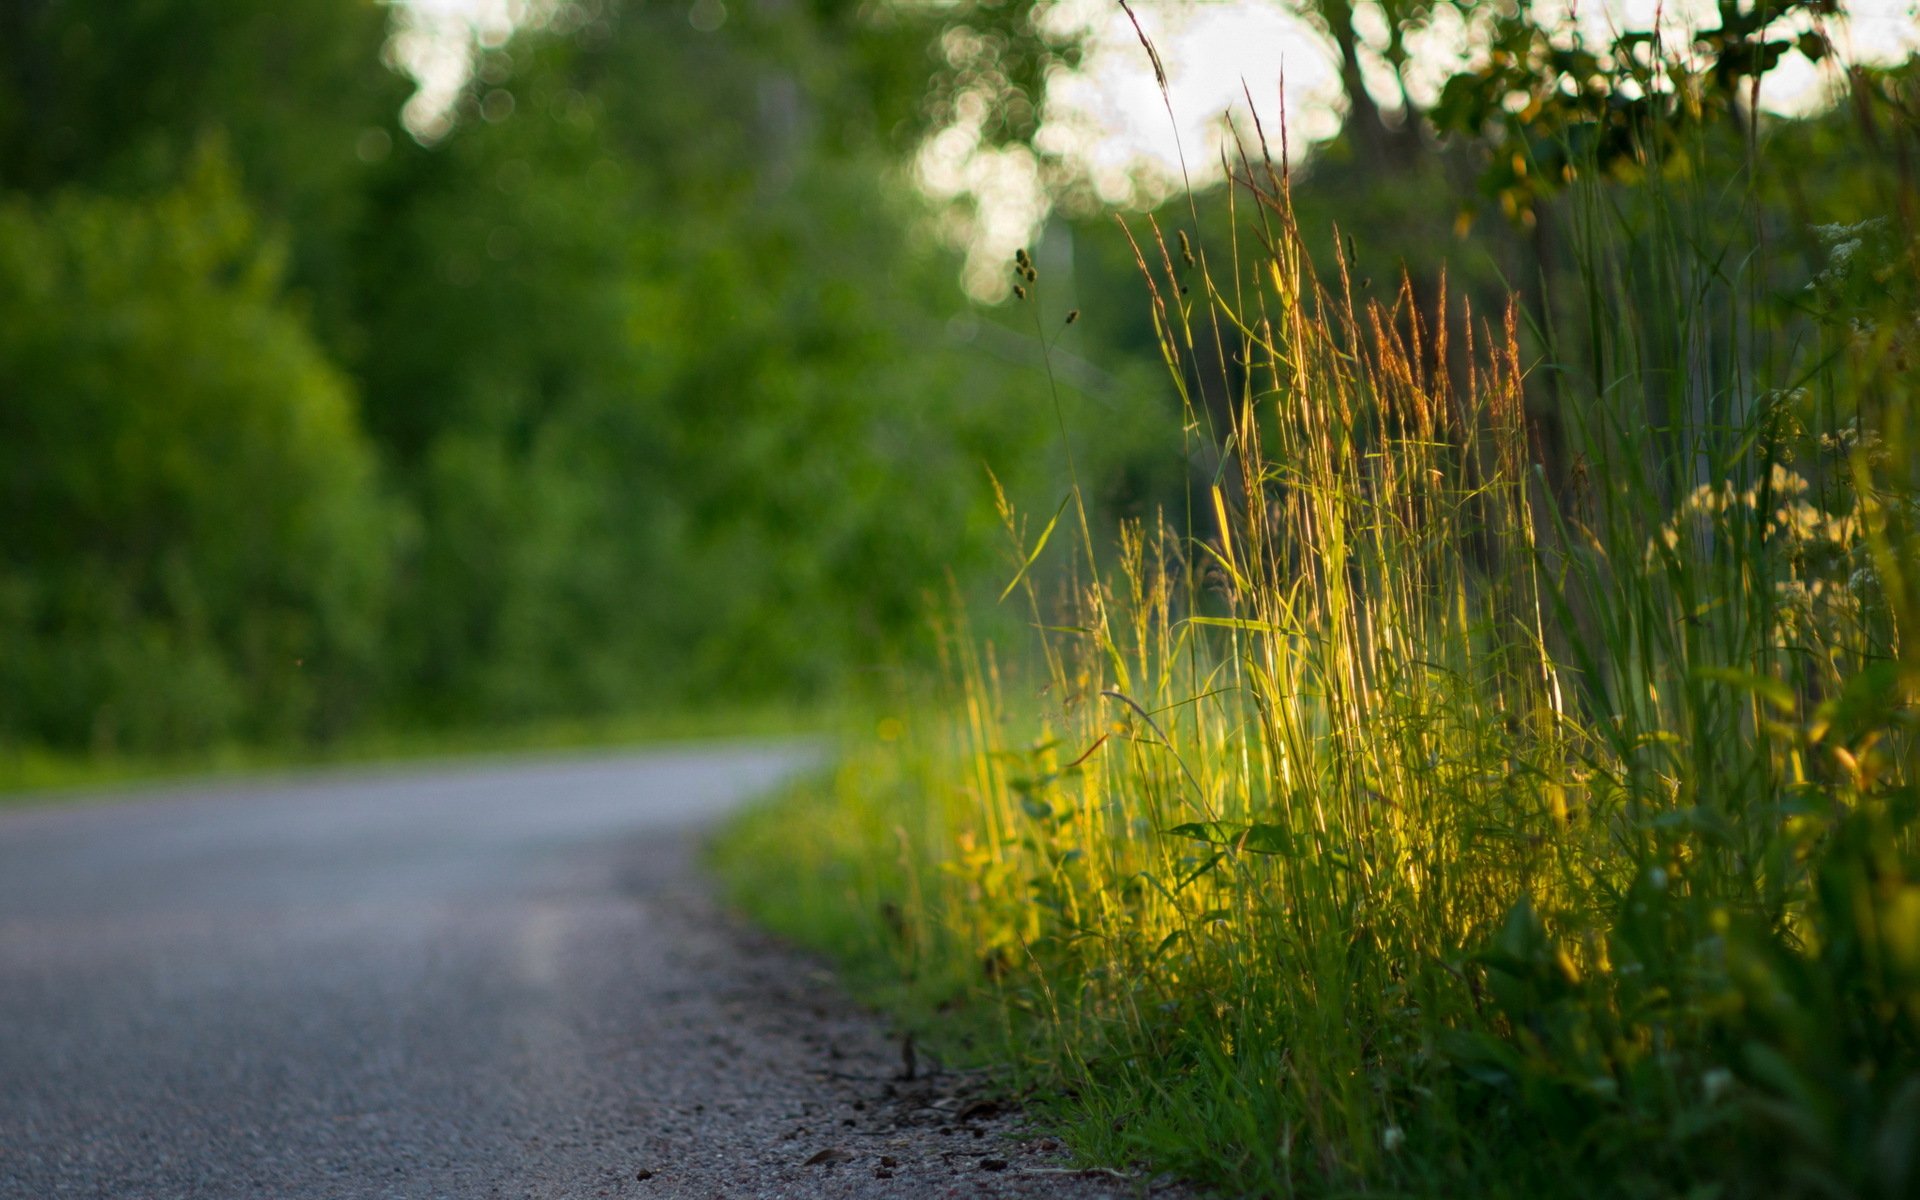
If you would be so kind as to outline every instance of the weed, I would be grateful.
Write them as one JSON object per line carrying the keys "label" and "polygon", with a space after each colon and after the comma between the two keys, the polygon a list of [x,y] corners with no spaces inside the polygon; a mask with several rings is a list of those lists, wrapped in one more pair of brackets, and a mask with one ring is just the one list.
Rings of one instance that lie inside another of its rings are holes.
{"label": "weed", "polygon": [[[1889,225],[1833,231],[1813,311],[1782,319],[1753,300],[1778,282],[1750,217],[1664,183],[1575,186],[1568,204],[1581,293],[1561,325],[1516,303],[1491,318],[1399,292],[1360,300],[1342,254],[1323,283],[1305,254],[1285,178],[1257,151],[1238,163],[1247,252],[1219,273],[1183,230],[1173,252],[1156,223],[1131,232],[1172,382],[1221,463],[1180,532],[1161,522],[1124,528],[1100,578],[1072,571],[1050,592],[1013,513],[1015,586],[1035,625],[1035,674],[1008,668],[956,618],[943,630],[951,690],[905,716],[906,738],[852,756],[832,781],[754,819],[724,856],[739,876],[785,858],[760,897],[830,908],[841,947],[892,968],[928,1006],[962,1000],[997,1017],[1000,1056],[1043,1092],[1042,1111],[1092,1161],[1146,1161],[1234,1191],[1267,1194],[1905,1196],[1920,1186],[1920,845],[1916,844],[1912,401],[1909,306],[1867,316],[1851,306],[1906,290],[1850,284],[1867,240],[1885,241],[1878,261],[1910,272],[1912,236]],[[1220,364],[1228,427],[1191,399],[1201,361]],[[1564,419],[1554,472],[1528,406],[1546,394]]]}

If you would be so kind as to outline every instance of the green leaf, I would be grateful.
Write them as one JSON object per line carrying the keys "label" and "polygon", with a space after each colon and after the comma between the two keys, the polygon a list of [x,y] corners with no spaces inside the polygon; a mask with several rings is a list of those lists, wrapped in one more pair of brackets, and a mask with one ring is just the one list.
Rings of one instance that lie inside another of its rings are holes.
{"label": "green leaf", "polygon": [[1268,622],[1237,618],[1225,618],[1196,616],[1187,618],[1186,623],[1192,625],[1219,627],[1260,633],[1277,634],[1281,632],[1279,628]]}
{"label": "green leaf", "polygon": [[1176,886],[1175,891],[1180,891],[1200,877],[1216,868],[1225,858],[1227,854],[1227,850],[1220,850],[1213,854],[1203,863],[1196,867],[1181,879]]}
{"label": "green leaf", "polygon": [[1165,831],[1169,836],[1186,837],[1217,845],[1231,842],[1241,827],[1222,822],[1198,822],[1179,825]]}
{"label": "green leaf", "polygon": [[1690,673],[1695,680],[1722,683],[1753,694],[1783,712],[1791,712],[1795,705],[1794,692],[1783,680],[1731,668],[1715,667],[1697,667]]}
{"label": "green leaf", "polygon": [[1840,695],[1820,706],[1810,732],[1814,741],[1824,740],[1831,734],[1843,744],[1849,744],[1861,735],[1890,723],[1902,705],[1902,681],[1899,663],[1884,661],[1868,666],[1848,680]]}
{"label": "green leaf", "polygon": [[1240,843],[1241,848],[1255,853],[1283,855],[1297,857],[1301,853],[1298,842],[1288,830],[1281,826],[1270,824],[1254,824],[1248,828]]}
{"label": "green leaf", "polygon": [[1043,530],[1033,548],[1015,575],[999,596],[999,601],[1004,601],[1018,585],[1044,550],[1059,520],[1071,498],[1070,494],[1064,498]]}
{"label": "green leaf", "polygon": [[1298,841],[1289,830],[1279,825],[1258,823],[1249,825],[1214,821],[1181,824],[1165,831],[1170,836],[1185,837],[1215,845],[1261,854],[1297,856],[1301,853]]}

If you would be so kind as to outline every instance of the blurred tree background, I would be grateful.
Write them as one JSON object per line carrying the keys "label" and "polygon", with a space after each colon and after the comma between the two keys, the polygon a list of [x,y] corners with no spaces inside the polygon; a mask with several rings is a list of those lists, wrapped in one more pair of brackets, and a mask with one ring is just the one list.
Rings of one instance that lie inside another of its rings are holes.
{"label": "blurred tree background", "polygon": [[1017,489],[1041,478],[1055,428],[1042,374],[1020,334],[1000,359],[965,345],[978,328],[899,165],[923,120],[934,24],[835,0],[788,4],[577,3],[530,12],[511,37],[476,45],[471,81],[414,136],[400,120],[413,84],[395,64],[391,8],[363,0],[19,0],[0,12],[0,477],[8,523],[0,560],[0,745],[96,754],[188,752],[228,742],[305,743],[374,728],[451,726],[828,694],[918,654],[925,593],[979,582],[1000,538],[986,463]]}
{"label": "blurred tree background", "polygon": [[[928,593],[997,591],[1009,572],[988,466],[1026,511],[1052,512],[1064,488],[1055,385],[1097,520],[1182,510],[1187,488],[1223,469],[1221,449],[1177,433],[1206,423],[1168,397],[1133,252],[1085,178],[1041,145],[1049,82],[1074,65],[1092,26],[1046,0],[591,0],[524,6],[510,35],[474,37],[466,82],[426,109],[400,51],[408,8],[360,0],[16,0],[0,9],[0,610],[0,746],[80,754],[187,753],[226,743],[310,744],[355,733],[835,696],[927,654],[921,623]],[[1340,83],[1342,124],[1294,173],[1302,226],[1330,256],[1339,219],[1360,287],[1392,288],[1403,265],[1430,304],[1442,269],[1490,313],[1515,283],[1543,310],[1559,266],[1554,180],[1535,171],[1558,129],[1645,129],[1645,106],[1582,88],[1595,74],[1523,5],[1312,2],[1292,6],[1321,33]],[[1045,275],[1029,303],[979,308],[956,287],[964,207],[933,204],[913,184],[915,156],[955,127],[985,151],[1018,150],[1054,212],[1035,257]],[[1875,156],[1841,109],[1769,131],[1832,165],[1779,202],[1781,234],[1820,251],[1810,227],[1888,210],[1912,131],[1895,129]],[[1821,54],[1804,36],[1781,52],[1736,6],[1702,61],[1727,110],[1728,170],[1756,128],[1739,88],[1784,53]],[[1419,32],[1446,17],[1495,39],[1437,92],[1406,83]],[[1219,188],[1150,214],[1225,263]],[[1856,73],[1857,86],[1911,99],[1912,69]],[[1218,365],[1197,361],[1195,395],[1213,404]]]}

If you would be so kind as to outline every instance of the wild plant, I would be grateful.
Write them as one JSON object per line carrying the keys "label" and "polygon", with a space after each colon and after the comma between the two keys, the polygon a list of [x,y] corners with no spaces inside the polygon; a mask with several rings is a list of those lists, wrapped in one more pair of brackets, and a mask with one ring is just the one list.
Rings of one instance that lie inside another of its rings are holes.
{"label": "wild plant", "polygon": [[[851,758],[815,844],[843,864],[884,839],[889,865],[841,875],[844,902],[889,914],[873,935],[930,996],[986,999],[1011,1055],[1085,1155],[1139,1161],[1257,1194],[1910,1195],[1920,1184],[1920,794],[1916,794],[1913,378],[1915,237],[1895,224],[1830,232],[1827,267],[1787,318],[1760,301],[1779,282],[1746,193],[1704,202],[1672,171],[1630,195],[1599,181],[1566,195],[1578,291],[1489,314],[1408,283],[1377,297],[1337,254],[1324,281],[1306,253],[1286,174],[1258,140],[1233,163],[1232,259],[1210,263],[1198,229],[1129,228],[1172,386],[1188,413],[1188,459],[1209,465],[1181,519],[1129,525],[1097,547],[1081,510],[1081,552],[1048,584],[1033,569],[1061,516],[1037,533],[1004,503],[1017,595],[1034,628],[1034,654],[1005,661],[956,615],[943,632],[953,691],[912,720],[911,753],[894,744]],[[1022,293],[1046,287],[1022,255]]]}

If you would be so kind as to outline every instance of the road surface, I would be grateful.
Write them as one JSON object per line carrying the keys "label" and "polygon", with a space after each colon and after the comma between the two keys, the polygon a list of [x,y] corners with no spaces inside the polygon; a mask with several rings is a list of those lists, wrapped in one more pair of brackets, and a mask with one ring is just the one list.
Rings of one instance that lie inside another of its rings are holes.
{"label": "road surface", "polygon": [[1050,1167],[1046,1144],[1010,1144],[986,1107],[952,1088],[898,1079],[900,1055],[876,1024],[839,999],[816,966],[731,925],[716,913],[695,866],[697,838],[718,816],[794,771],[809,755],[799,746],[731,746],[643,754],[325,776],[0,813],[0,1198],[453,1197],[1100,1194],[1098,1186]]}

